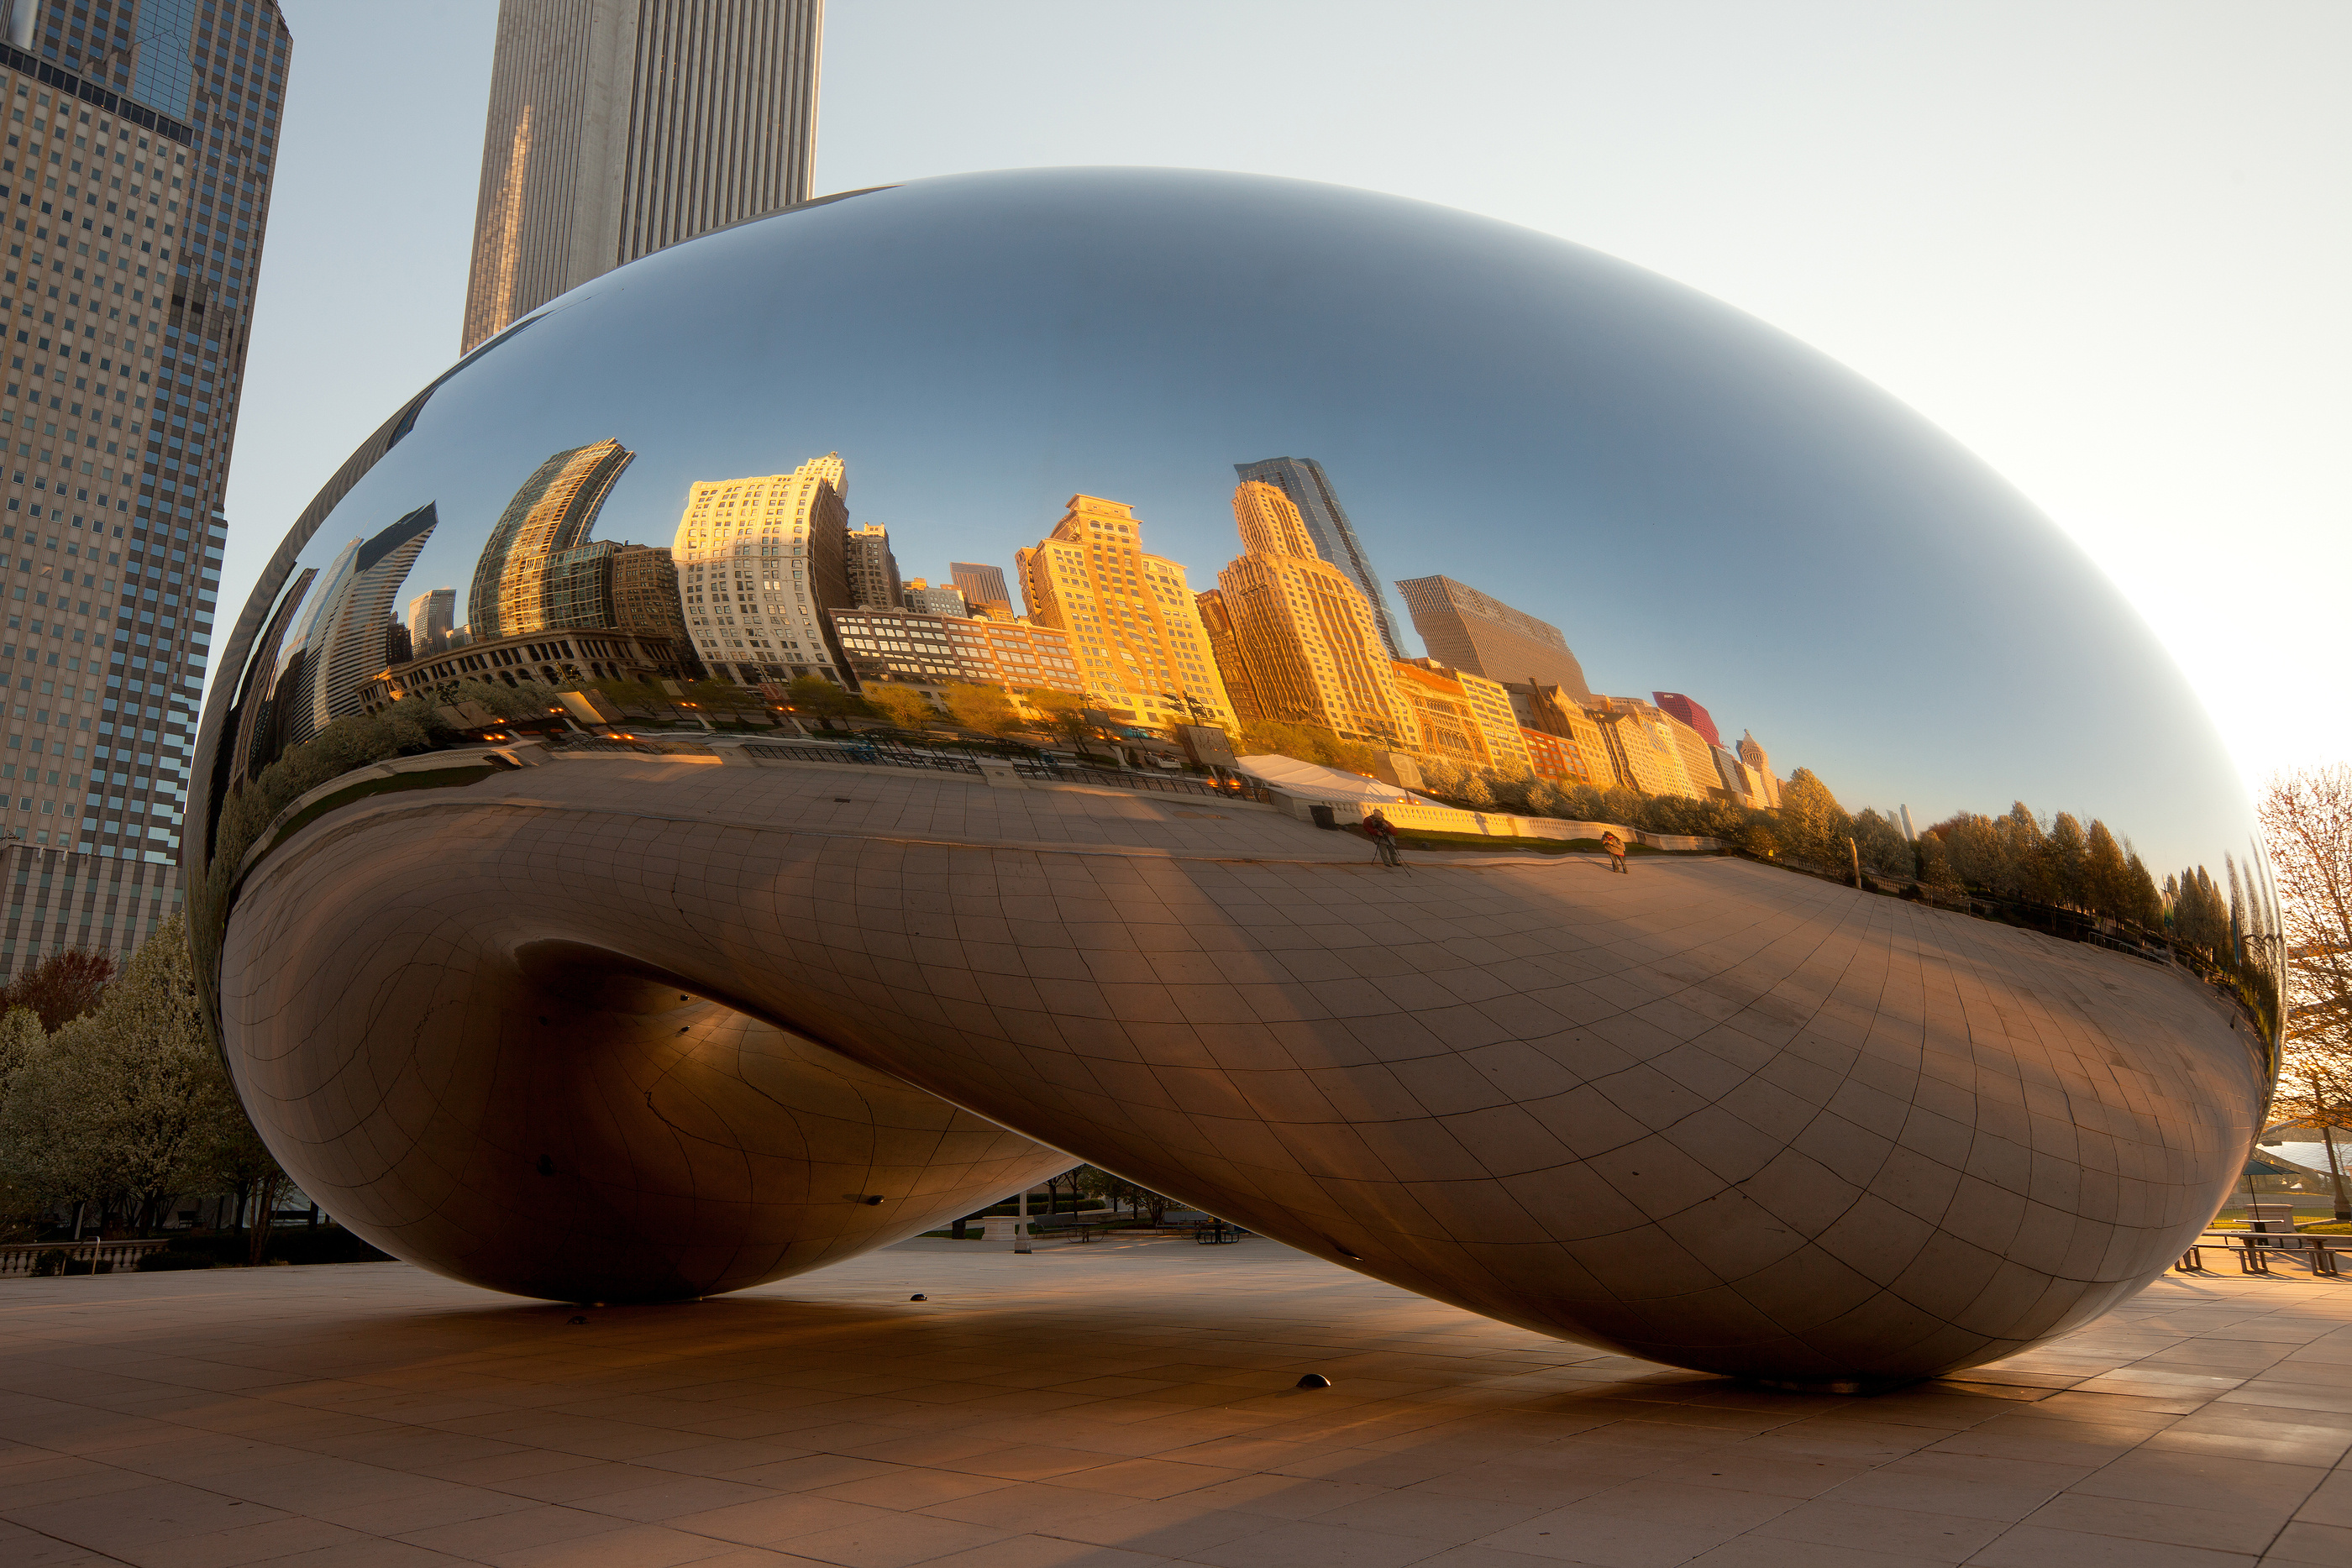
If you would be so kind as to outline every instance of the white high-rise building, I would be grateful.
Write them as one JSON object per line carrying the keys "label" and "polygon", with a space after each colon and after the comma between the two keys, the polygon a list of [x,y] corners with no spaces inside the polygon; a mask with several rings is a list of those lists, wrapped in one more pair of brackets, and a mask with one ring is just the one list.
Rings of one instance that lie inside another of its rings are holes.
{"label": "white high-rise building", "polygon": [[685,239],[810,198],[824,0],[500,0],[463,340],[467,351],[540,305],[618,266]]}
{"label": "white high-rise building", "polygon": [[847,519],[845,465],[837,453],[807,461],[791,473],[694,483],[672,549],[688,635],[701,662],[716,675],[746,683],[816,675],[846,686],[855,685],[826,612],[855,605],[846,567]]}

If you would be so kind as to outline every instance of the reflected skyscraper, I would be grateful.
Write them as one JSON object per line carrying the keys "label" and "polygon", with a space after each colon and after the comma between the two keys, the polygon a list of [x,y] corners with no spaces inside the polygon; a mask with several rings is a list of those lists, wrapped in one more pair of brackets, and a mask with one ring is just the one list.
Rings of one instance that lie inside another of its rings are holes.
{"label": "reflected skyscraper", "polygon": [[845,562],[853,605],[863,609],[897,610],[903,605],[903,589],[899,569],[890,547],[888,530],[885,525],[869,523],[849,530],[846,541]]}
{"label": "reflected skyscraper", "polygon": [[1210,638],[1181,564],[1140,549],[1141,527],[1130,506],[1098,497],[1071,496],[1065,517],[1038,546],[1016,551],[1015,560],[1028,612],[1037,623],[1068,631],[1088,689],[1114,719],[1128,723],[1229,722],[1234,711],[1211,654]]}
{"label": "reflected skyscraper", "polygon": [[950,572],[954,584],[975,613],[995,619],[1011,619],[1012,597],[1002,569],[992,563],[950,562]]}
{"label": "reflected skyscraper", "polygon": [[959,589],[951,586],[934,586],[927,580],[919,578],[908,582],[902,590],[901,603],[903,608],[919,613],[963,618],[971,615],[972,608]]}
{"label": "reflected skyscraper", "polygon": [[546,301],[625,262],[708,231],[809,199],[823,18],[823,0],[503,0],[499,8],[462,347],[469,350]]}
{"label": "reflected skyscraper", "polygon": [[1764,747],[1749,733],[1744,733],[1737,749],[1738,759],[1755,774],[1761,804],[1777,809],[1780,803],[1780,781],[1772,770],[1769,756]]}
{"label": "reflected skyscraper", "polygon": [[322,573],[310,609],[283,655],[270,700],[272,732],[268,756],[306,742],[337,718],[363,711],[362,688],[385,664],[384,623],[403,581],[438,523],[436,507],[431,502],[405,515],[373,537],[351,541]]}
{"label": "reflected skyscraper", "polygon": [[845,469],[838,452],[803,463],[791,473],[694,483],[673,546],[685,618],[696,654],[716,674],[745,682],[811,676],[853,685],[826,612],[853,604],[848,578]]}
{"label": "reflected skyscraper", "polygon": [[547,592],[556,557],[584,545],[606,495],[635,455],[614,439],[551,454],[513,496],[489,536],[474,570],[467,609],[473,639],[481,643],[552,626]]}
{"label": "reflected skyscraper", "polygon": [[434,655],[446,651],[454,623],[455,589],[443,586],[411,599],[408,608],[408,625],[413,657],[424,657]]}
{"label": "reflected skyscraper", "polygon": [[1320,464],[1315,459],[1283,457],[1234,465],[1240,481],[1269,484],[1282,490],[1297,508],[1318,555],[1354,582],[1368,605],[1383,646],[1391,658],[1404,658],[1384,596],[1381,582]]}
{"label": "reflected skyscraper", "polygon": [[1394,688],[1391,667],[1372,608],[1347,573],[1318,554],[1299,509],[1281,489],[1269,483],[1245,480],[1234,490],[1233,507],[1244,552],[1218,574],[1220,609],[1234,630],[1227,646],[1212,632],[1212,650],[1238,660],[1240,679],[1226,670],[1227,690],[1244,686],[1265,718],[1323,726],[1345,737],[1410,745],[1417,738],[1417,726]]}
{"label": "reflected skyscraper", "polygon": [[1722,741],[1717,725],[1704,706],[1683,694],[1654,690],[1652,696],[1659,708],[1699,735],[1709,747],[1721,747]]}
{"label": "reflected skyscraper", "polygon": [[1398,584],[1415,628],[1434,659],[1496,682],[1557,684],[1578,702],[1589,705],[1595,701],[1580,665],[1558,628],[1447,576],[1402,580]]}

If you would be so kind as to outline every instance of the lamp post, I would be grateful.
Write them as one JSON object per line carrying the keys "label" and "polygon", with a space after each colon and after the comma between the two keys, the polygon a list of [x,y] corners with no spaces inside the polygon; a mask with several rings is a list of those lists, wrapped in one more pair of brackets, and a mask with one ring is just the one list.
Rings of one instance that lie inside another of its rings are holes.
{"label": "lamp post", "polygon": [[1014,1250],[1015,1254],[1029,1254],[1032,1250],[1028,1228],[1028,1188],[1025,1185],[1019,1194]]}

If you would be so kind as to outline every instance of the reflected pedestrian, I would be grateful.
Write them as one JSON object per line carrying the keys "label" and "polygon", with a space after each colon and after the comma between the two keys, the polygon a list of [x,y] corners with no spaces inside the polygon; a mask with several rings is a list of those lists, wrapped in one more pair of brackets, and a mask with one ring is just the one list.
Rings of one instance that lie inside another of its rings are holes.
{"label": "reflected pedestrian", "polygon": [[1395,829],[1376,806],[1362,818],[1360,825],[1374,843],[1377,858],[1384,866],[1401,867]]}
{"label": "reflected pedestrian", "polygon": [[1602,846],[1611,858],[1611,871],[1620,873],[1627,873],[1626,847],[1624,841],[1613,831],[1604,832]]}

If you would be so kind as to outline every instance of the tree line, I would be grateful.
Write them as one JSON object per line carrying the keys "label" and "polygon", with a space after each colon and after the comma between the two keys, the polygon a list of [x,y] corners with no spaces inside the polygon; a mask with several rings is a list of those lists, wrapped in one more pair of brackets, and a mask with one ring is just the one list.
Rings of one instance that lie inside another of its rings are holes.
{"label": "tree line", "polygon": [[28,1239],[46,1216],[73,1213],[86,1230],[152,1232],[188,1197],[224,1197],[230,1214],[247,1225],[251,1260],[257,1263],[268,1239],[269,1218],[289,1181],[244,1114],[203,1022],[183,918],[175,915],[156,930],[118,975],[105,956],[77,950],[51,956],[0,996],[0,1234]]}
{"label": "tree line", "polygon": [[[1999,818],[1961,811],[1907,838],[1897,818],[1870,808],[1849,812],[1811,769],[1799,767],[1780,787],[1778,809],[1543,779],[1529,772],[1512,776],[1426,756],[1419,759],[1425,794],[1466,810],[1616,824],[1654,833],[1709,837],[1759,856],[1839,874],[1855,866],[1886,879],[2067,911],[2167,937],[2192,950],[2209,967],[2259,982],[2275,968],[2273,925],[2251,871],[2225,855],[2221,877],[2200,864],[2167,875],[2160,885],[2136,850],[2101,821],[2062,811],[2045,821],[2021,800]],[[1372,772],[1372,750],[1300,726],[1251,726],[1246,737],[1288,754],[1364,773]]]}

